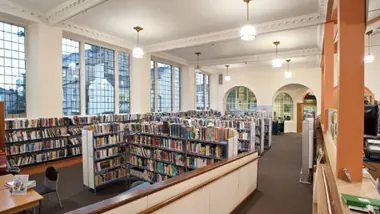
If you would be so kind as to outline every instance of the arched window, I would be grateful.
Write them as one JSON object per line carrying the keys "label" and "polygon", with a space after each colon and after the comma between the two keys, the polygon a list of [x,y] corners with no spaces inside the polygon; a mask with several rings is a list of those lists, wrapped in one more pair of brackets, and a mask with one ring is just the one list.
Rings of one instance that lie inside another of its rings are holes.
{"label": "arched window", "polygon": [[257,101],[256,97],[253,92],[249,89],[245,87],[241,86],[237,86],[239,87],[235,87],[230,90],[227,96],[226,103],[226,111],[231,111],[235,112],[239,111],[244,112],[256,111],[257,107]]}
{"label": "arched window", "polygon": [[280,118],[286,120],[292,120],[293,116],[293,101],[290,95],[286,93],[282,92],[275,97],[274,104],[274,106],[273,111],[275,112],[275,116],[276,118]]}

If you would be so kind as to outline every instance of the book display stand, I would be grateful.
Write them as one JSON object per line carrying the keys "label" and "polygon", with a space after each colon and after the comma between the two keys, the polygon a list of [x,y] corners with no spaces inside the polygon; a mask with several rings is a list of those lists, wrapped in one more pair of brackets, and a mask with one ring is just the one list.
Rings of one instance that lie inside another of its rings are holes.
{"label": "book display stand", "polygon": [[91,125],[82,130],[82,136],[83,140],[82,149],[83,153],[82,157],[83,171],[83,185],[91,189],[96,193],[97,189],[98,188],[104,185],[109,184],[115,181],[122,180],[127,178],[126,151],[126,145],[124,131],[124,124],[118,123],[109,123],[105,124]]}

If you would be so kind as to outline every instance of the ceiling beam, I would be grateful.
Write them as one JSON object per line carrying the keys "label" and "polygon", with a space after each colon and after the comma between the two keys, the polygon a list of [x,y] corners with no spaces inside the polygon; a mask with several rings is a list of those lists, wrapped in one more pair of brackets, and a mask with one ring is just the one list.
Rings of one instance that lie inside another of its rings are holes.
{"label": "ceiling beam", "polygon": [[[228,64],[234,64],[248,62],[255,62],[259,61],[272,60],[274,55],[273,53],[268,53],[266,54],[250,55],[246,56],[236,57],[224,58],[200,61],[199,64],[203,66],[221,65]],[[279,53],[283,59],[298,57],[303,57],[310,56],[321,55],[321,51],[317,48],[312,48],[310,49],[303,49],[284,52]],[[197,63],[196,61],[192,61],[188,64],[192,65],[196,65]]]}
{"label": "ceiling beam", "polygon": [[380,29],[380,15],[368,21],[367,24],[366,32],[372,31],[376,31],[379,27]]}
{"label": "ceiling beam", "polygon": [[110,0],[68,0],[46,13],[46,17],[49,22],[51,25],[55,25],[61,23],[70,19],[76,16],[81,13],[83,13],[95,7],[108,1]]}
{"label": "ceiling beam", "polygon": [[[208,44],[214,42],[219,42],[239,38],[240,28],[235,28],[222,31],[199,35],[171,41],[150,45],[145,47],[146,50],[150,52],[158,52],[181,48],[191,47],[199,45]],[[323,19],[320,13],[314,13],[301,16],[295,17],[269,22],[258,24],[256,25],[257,31],[258,36],[264,34],[295,29],[307,27],[312,26],[316,26],[322,23]]]}

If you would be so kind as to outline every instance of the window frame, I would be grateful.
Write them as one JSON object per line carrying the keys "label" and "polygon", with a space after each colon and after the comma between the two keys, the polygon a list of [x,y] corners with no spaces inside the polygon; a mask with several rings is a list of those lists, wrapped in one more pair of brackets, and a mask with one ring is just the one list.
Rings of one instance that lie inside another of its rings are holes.
{"label": "window frame", "polygon": [[[209,74],[203,73],[195,72],[195,109],[198,110],[206,110],[210,109],[210,80],[211,76]],[[202,107],[198,108],[198,102],[197,98],[198,92],[198,85],[197,75],[201,75],[202,79],[202,102],[199,106],[201,106]],[[206,84],[206,80],[207,78],[207,82]]]}
{"label": "window frame", "polygon": [[[104,102],[107,103],[113,103],[113,111],[107,112],[106,110],[106,114],[115,114],[116,112],[116,105],[119,105],[116,101],[116,76],[118,69],[118,65],[116,65],[116,58],[118,58],[118,51],[114,49],[95,44],[91,42],[84,42],[84,46],[88,45],[97,47],[98,48],[103,49],[103,51],[108,50],[112,51],[113,55],[113,84],[114,82],[113,91],[113,102]],[[85,55],[86,48],[83,49],[84,53],[85,73],[85,85],[84,83],[85,91],[85,107],[86,115],[94,115],[89,113],[89,101],[90,97],[89,93],[90,89],[88,88],[87,90],[87,82],[90,77],[86,73],[89,72],[86,68],[86,53]],[[94,103],[99,104],[99,101]],[[101,113],[99,114],[103,114],[105,113]],[[99,113],[95,114],[98,115]],[[94,108],[97,109],[99,108]]]}
{"label": "window frame", "polygon": [[[127,52],[121,51],[115,51],[115,83],[116,81],[116,73],[117,75],[117,79],[118,83],[116,88],[116,82],[115,85],[115,94],[117,88],[118,96],[118,103],[117,105],[119,105],[118,109],[118,113],[121,114],[126,114],[131,112],[131,74],[130,70],[131,66],[130,67],[131,61],[131,54]],[[127,75],[128,77],[128,94],[129,100],[128,105],[127,112],[121,112],[120,107],[121,106],[120,99],[120,75],[120,54],[126,54],[128,57]],[[116,56],[117,58],[117,68],[116,65]],[[115,96],[115,102],[117,101],[116,98],[116,93]],[[116,106],[115,107],[115,113],[116,111]],[[117,69],[117,74],[116,71],[116,67]]]}
{"label": "window frame", "polygon": [[[175,64],[159,60],[151,59],[150,74],[150,108],[151,112],[159,112],[158,99],[159,90],[158,69],[158,64],[162,64],[170,66],[170,71],[171,73],[170,78],[171,78],[170,82],[171,90],[170,88],[171,99],[170,103],[171,103],[170,111],[159,111],[162,112],[174,112],[177,106],[175,101],[176,97],[175,80],[175,73],[174,68],[178,68],[179,73],[179,77],[178,81],[179,89],[178,94],[179,96],[178,101],[179,99],[178,105],[179,103],[179,111],[181,111],[182,107],[182,101],[181,103],[182,95],[182,71],[181,67]],[[154,80],[152,80],[153,75],[152,74],[152,66],[153,64],[154,74]],[[154,99],[151,99],[153,95]],[[154,94],[151,93],[154,91]],[[153,103],[151,102],[154,101]]]}
{"label": "window frame", "polygon": [[[3,48],[4,54],[2,57],[5,60],[6,58],[10,60],[12,65],[14,60],[18,60],[18,67],[10,66],[6,66],[4,61],[3,68],[4,66],[4,86],[9,85],[13,85],[12,80],[9,84],[5,81],[5,77],[10,75],[6,75],[6,67],[11,68],[11,77],[15,77],[13,69],[17,68],[18,73],[17,77],[23,77],[19,70],[24,70],[25,72],[23,84],[18,85],[24,88],[23,97],[25,98],[21,102],[23,101],[24,108],[7,108],[7,102],[5,98],[5,93],[0,93],[1,96],[4,96],[4,100],[1,102],[4,102],[4,114],[5,118],[27,118],[27,80],[28,72],[27,61],[28,63],[27,56],[28,50],[27,39],[28,29],[27,25],[14,22],[10,22],[6,20],[5,21],[1,20],[0,22],[3,26],[5,24],[10,25],[10,31],[5,31],[4,27],[2,32],[7,32],[11,34],[10,36],[12,37],[12,26],[23,29],[23,36],[24,38],[23,43],[17,42],[18,45],[23,44],[23,51],[17,48],[19,50],[12,49],[13,42],[13,38],[10,40],[6,40],[4,36],[1,40],[4,44]],[[24,54],[24,58],[22,59],[20,57],[14,58],[13,56],[13,52],[18,52],[18,55],[21,51]],[[12,111],[17,110],[25,110],[21,113],[17,113],[7,114],[8,109]],[[6,41],[10,42],[12,48],[8,49],[5,46]],[[9,50],[11,55],[10,57],[5,57],[5,50]],[[20,67],[20,61],[23,60],[24,62],[24,68]],[[15,104],[20,103],[16,101]],[[17,83],[15,85],[17,88]]]}
{"label": "window frame", "polygon": [[[79,53],[78,60],[78,79],[79,85],[78,92],[75,93],[78,93],[79,100],[75,101],[79,103],[79,110],[78,114],[69,114],[71,115],[65,114],[64,107],[64,100],[65,102],[64,96],[62,98],[62,115],[65,116],[74,116],[81,115],[81,102],[82,104],[81,95],[81,55],[81,42],[78,40],[73,39],[69,38],[63,36],[62,39],[62,51],[61,49],[62,55],[62,61],[63,59],[63,52],[64,40],[68,40],[70,41],[77,42],[78,44],[78,55]],[[64,84],[63,79],[63,64],[62,67],[62,90],[63,90],[63,84]],[[64,95],[64,91],[61,92]],[[66,102],[68,102],[67,99]],[[72,101],[71,99],[70,103]]]}
{"label": "window frame", "polygon": [[[257,111],[257,98],[254,92],[247,87],[243,86],[234,86],[228,91],[227,92],[225,96],[225,111],[238,112],[253,112]],[[245,89],[246,97],[247,98],[243,101],[245,102],[234,103],[230,103],[228,99],[231,93],[235,92],[235,96],[234,99],[238,99],[239,97],[238,91],[241,87]],[[247,110],[237,110],[236,108],[236,104],[240,106],[245,105],[247,106]],[[255,100],[255,102],[250,102],[250,98],[254,98]],[[230,109],[232,108],[227,106],[229,106],[234,106],[233,110]],[[250,93],[254,94],[253,95],[253,97],[250,97]],[[253,108],[251,107],[253,103]]]}

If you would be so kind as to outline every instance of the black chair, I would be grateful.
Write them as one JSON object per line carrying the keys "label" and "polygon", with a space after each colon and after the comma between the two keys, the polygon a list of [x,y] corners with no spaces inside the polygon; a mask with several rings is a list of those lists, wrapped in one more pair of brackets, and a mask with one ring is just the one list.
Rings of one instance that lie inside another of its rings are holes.
{"label": "black chair", "polygon": [[[55,166],[49,166],[46,170],[45,172],[44,185],[37,185],[34,189],[35,191],[41,195],[46,195],[55,192],[60,206],[61,208],[63,207],[58,193],[58,192],[59,172]],[[51,183],[55,183],[55,186],[46,185],[48,180]]]}

